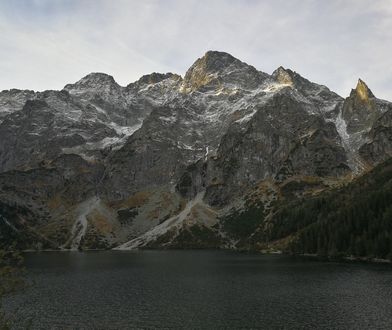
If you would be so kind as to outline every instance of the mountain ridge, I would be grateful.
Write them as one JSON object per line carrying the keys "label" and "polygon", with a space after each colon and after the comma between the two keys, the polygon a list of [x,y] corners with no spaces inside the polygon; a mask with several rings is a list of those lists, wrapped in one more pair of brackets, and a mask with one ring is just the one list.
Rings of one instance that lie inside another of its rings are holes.
{"label": "mountain ridge", "polygon": [[[183,78],[173,73],[151,73],[126,86],[119,86],[113,77],[102,73],[91,73],[73,84],[67,84],[63,90],[38,92],[12,90],[0,92],[0,199],[3,209],[0,214],[12,214],[6,221],[19,230],[31,233],[30,227],[47,240],[38,242],[44,247],[50,240],[59,249],[113,248],[130,246],[134,248],[178,246],[178,238],[195,225],[196,232],[219,238],[220,246],[234,248],[244,245],[231,239],[227,228],[241,228],[235,225],[235,215],[239,220],[243,212],[250,212],[249,222],[261,226],[269,219],[272,205],[285,196],[285,188],[294,185],[301,187],[295,194],[315,193],[345,183],[351,178],[359,176],[392,156],[392,103],[377,98],[361,79],[348,97],[343,98],[326,87],[312,82],[292,70],[279,67],[271,75],[264,73],[224,52],[210,51],[194,62]],[[260,202],[254,212],[246,196],[252,192]]]}

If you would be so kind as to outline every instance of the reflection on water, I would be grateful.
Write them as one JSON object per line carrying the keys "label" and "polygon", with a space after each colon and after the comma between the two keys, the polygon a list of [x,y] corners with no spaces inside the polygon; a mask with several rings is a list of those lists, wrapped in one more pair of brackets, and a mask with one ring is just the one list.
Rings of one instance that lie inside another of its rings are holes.
{"label": "reflection on water", "polygon": [[30,278],[35,282],[27,292],[8,299],[5,303],[7,310],[12,311],[19,305],[18,318],[31,320],[32,328],[57,329],[79,328],[94,329],[153,328],[251,328],[368,329],[392,329],[392,267],[383,265],[325,263],[282,256],[266,256],[219,251],[153,251],[117,252],[51,252],[26,254],[26,263]]}

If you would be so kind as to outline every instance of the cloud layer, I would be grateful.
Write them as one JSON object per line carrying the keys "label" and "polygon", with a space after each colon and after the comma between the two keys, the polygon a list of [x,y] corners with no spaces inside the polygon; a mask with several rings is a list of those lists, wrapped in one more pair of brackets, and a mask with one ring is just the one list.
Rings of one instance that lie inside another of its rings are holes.
{"label": "cloud layer", "polygon": [[67,83],[76,81],[89,72],[103,72],[113,75],[120,84],[125,85],[150,72],[175,72],[183,75],[188,67],[209,49],[225,51],[265,72],[270,73],[280,65],[290,68],[311,80],[326,85],[343,96],[347,96],[359,77],[366,81],[376,96],[392,100],[392,0],[333,0],[329,1],[309,0],[214,0],[210,1],[190,0],[146,0],[140,1],[106,0],[0,0],[0,89],[23,88],[38,90],[51,89],[60,89]]}

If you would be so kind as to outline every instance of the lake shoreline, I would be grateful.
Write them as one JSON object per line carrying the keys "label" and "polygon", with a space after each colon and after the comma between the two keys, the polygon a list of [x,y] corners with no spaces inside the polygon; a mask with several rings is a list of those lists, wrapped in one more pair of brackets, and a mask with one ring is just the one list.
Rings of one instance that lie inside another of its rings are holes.
{"label": "lake shoreline", "polygon": [[114,251],[122,253],[144,251],[203,251],[201,250],[210,251],[226,251],[242,253],[246,253],[262,255],[277,255],[297,257],[302,258],[320,261],[329,262],[354,263],[379,264],[392,265],[392,261],[387,259],[376,258],[366,257],[344,256],[335,257],[329,256],[323,256],[315,254],[304,254],[286,253],[280,250],[268,251],[246,250],[224,249],[154,249],[144,248],[142,249],[119,250],[109,249],[88,249],[78,250],[52,249],[34,250],[30,249],[20,251],[23,253],[30,253],[53,252],[69,253],[92,252],[103,252]]}

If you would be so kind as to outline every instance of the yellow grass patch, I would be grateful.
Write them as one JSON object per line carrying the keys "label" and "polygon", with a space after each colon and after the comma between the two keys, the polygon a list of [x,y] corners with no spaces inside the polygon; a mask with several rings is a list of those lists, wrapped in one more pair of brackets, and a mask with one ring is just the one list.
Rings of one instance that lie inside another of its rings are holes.
{"label": "yellow grass patch", "polygon": [[146,203],[151,196],[153,192],[146,191],[142,191],[136,193],[128,198],[121,201],[115,201],[108,203],[110,207],[117,209],[122,208],[138,207],[141,206]]}
{"label": "yellow grass patch", "polygon": [[56,195],[54,196],[48,200],[47,204],[48,208],[52,210],[57,209],[61,207],[65,207],[67,206],[67,202],[63,199],[61,195]]}
{"label": "yellow grass patch", "polygon": [[96,229],[98,233],[103,235],[106,234],[111,233],[113,230],[113,226],[111,222],[110,224],[109,219],[108,219],[97,211],[93,210],[87,217],[88,220],[91,225]]}

